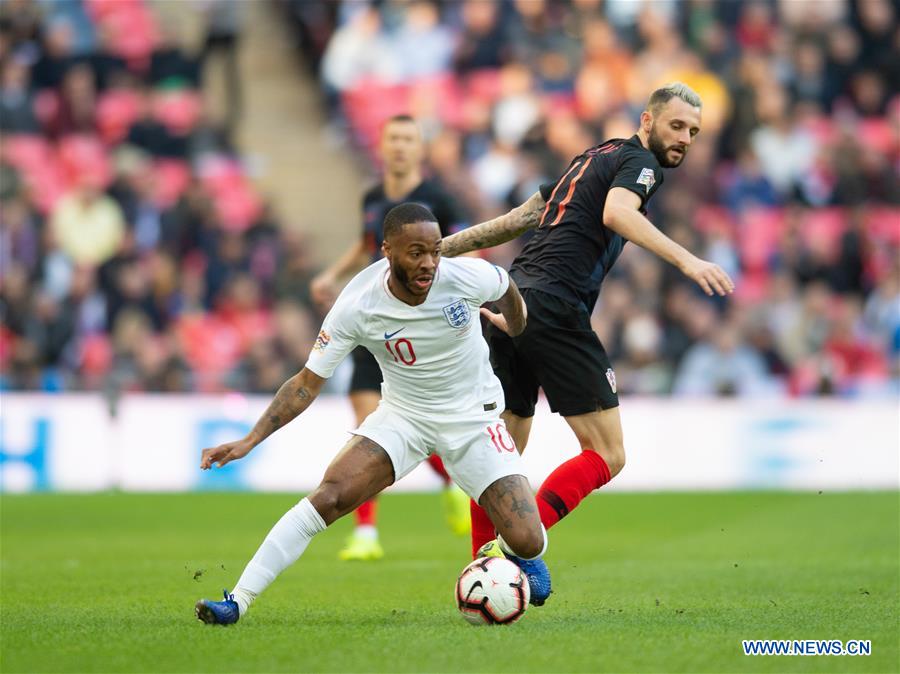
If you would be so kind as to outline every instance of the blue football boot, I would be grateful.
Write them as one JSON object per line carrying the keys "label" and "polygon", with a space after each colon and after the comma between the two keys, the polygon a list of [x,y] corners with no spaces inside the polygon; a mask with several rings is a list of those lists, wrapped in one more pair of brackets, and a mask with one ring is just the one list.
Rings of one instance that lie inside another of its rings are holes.
{"label": "blue football boot", "polygon": [[537,606],[542,606],[552,593],[550,572],[546,564],[542,559],[527,560],[511,555],[506,555],[507,558],[518,566],[525,574],[529,581],[530,589],[530,604]]}
{"label": "blue football boot", "polygon": [[478,550],[477,557],[505,557],[517,565],[528,578],[530,589],[530,604],[537,606],[542,606],[552,593],[549,570],[545,562],[541,559],[526,560],[513,555],[504,553],[496,539],[485,544]]}
{"label": "blue football boot", "polygon": [[240,617],[238,603],[234,600],[233,595],[224,590],[224,601],[214,601],[202,599],[195,604],[195,612],[198,619],[207,624],[213,624],[228,625],[236,623]]}

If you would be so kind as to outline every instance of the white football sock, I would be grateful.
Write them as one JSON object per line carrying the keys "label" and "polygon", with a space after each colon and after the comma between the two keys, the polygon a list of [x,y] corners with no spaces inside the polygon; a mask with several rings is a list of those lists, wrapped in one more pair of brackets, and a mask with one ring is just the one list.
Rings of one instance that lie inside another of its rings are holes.
{"label": "white football sock", "polygon": [[524,560],[532,560],[540,558],[545,554],[548,546],[548,539],[547,532],[543,524],[541,524],[541,529],[543,537],[543,545],[539,554],[533,557],[527,558],[517,554],[511,549],[503,538],[498,534],[497,538],[499,546],[504,553],[508,555],[516,556]]}
{"label": "white football sock", "polygon": [[313,536],[327,528],[325,523],[308,498],[304,498],[296,505],[284,514],[271,530],[251,560],[245,568],[233,592],[234,598],[239,607],[240,615],[243,616],[254,599],[285,569],[292,564],[301,556]]}
{"label": "white football sock", "polygon": [[378,533],[377,528],[373,525],[359,525],[355,527],[354,534],[360,538],[369,541],[378,541]]}

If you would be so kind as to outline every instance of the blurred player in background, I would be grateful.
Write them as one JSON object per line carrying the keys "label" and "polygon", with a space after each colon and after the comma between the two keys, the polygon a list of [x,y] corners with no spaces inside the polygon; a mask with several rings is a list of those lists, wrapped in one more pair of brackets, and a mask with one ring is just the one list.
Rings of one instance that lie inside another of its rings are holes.
{"label": "blurred player in background", "polygon": [[[495,327],[487,332],[494,370],[503,385],[507,405],[503,416],[520,452],[526,447],[539,390],[543,388],[552,411],[563,415],[582,446],[582,453],[559,466],[542,484],[537,496],[543,525],[548,529],[575,508],[592,491],[603,486],[623,469],[625,456],[614,370],[589,320],[603,280],[629,240],[676,266],[708,295],[732,293],[734,283],[718,265],[700,259],[663,234],[645,216],[647,203],[663,182],[662,169],[680,166],[701,125],[701,100],[694,90],[675,82],[653,92],[640,119],[640,129],[629,139],[611,139],[578,155],[555,185],[545,185],[523,205],[506,215],[444,240],[442,251],[448,256],[499,244],[534,227],[538,229],[511,266],[510,275],[521,289],[529,311],[529,325],[523,333],[513,338],[503,332],[500,317],[488,316]],[[476,503],[472,503],[473,555],[494,536],[491,522]]]}
{"label": "blurred player in background", "polygon": [[[341,279],[357,272],[381,258],[384,216],[395,206],[406,201],[422,204],[434,213],[444,237],[465,228],[465,217],[453,200],[437,183],[424,179],[421,168],[424,146],[420,128],[414,119],[406,114],[389,118],[383,127],[379,151],[384,167],[384,179],[364,194],[362,207],[363,235],[335,262],[311,282],[312,300],[328,309],[335,300]],[[352,353],[354,368],[349,394],[358,425],[376,409],[381,398],[382,373],[372,354],[361,346]],[[340,551],[339,557],[344,560],[372,560],[382,558],[384,553],[377,534],[376,517],[377,502],[373,499],[361,505],[355,513],[356,527],[345,548]],[[430,466],[444,480],[445,487],[443,495],[446,518],[451,530],[460,535],[468,534],[470,527],[468,499],[462,491],[453,485],[439,457],[433,454],[428,460]]]}
{"label": "blurred player in background", "polygon": [[263,440],[307,409],[341,361],[359,344],[371,350],[385,375],[384,395],[375,412],[368,416],[329,466],[319,486],[278,521],[246,567],[233,592],[222,601],[200,600],[196,606],[197,617],[208,624],[231,624],[243,616],[251,603],[282,571],[298,559],[316,533],[413,470],[432,453],[439,452],[456,482],[481,504],[499,532],[500,547],[530,580],[532,604],[542,604],[550,594],[550,577],[542,558],[548,542],[531,489],[522,472],[521,459],[499,416],[504,391],[491,369],[478,311],[484,302],[496,302],[503,320],[497,323],[514,336],[525,329],[527,314],[522,297],[505,271],[479,258],[440,261],[441,232],[433,214],[421,205],[409,203],[391,209],[384,221],[384,257],[350,280],[327,316],[305,368],[282,385],[271,404],[246,438],[203,450],[201,468],[206,469],[242,458]]}

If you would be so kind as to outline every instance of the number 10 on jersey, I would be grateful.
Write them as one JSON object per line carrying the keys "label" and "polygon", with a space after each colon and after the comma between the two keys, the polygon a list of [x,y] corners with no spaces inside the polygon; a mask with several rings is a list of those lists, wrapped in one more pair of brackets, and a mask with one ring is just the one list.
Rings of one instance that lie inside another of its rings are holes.
{"label": "number 10 on jersey", "polygon": [[400,362],[408,366],[413,365],[416,361],[416,355],[410,340],[405,338],[401,338],[393,341],[385,341],[385,347],[395,362]]}

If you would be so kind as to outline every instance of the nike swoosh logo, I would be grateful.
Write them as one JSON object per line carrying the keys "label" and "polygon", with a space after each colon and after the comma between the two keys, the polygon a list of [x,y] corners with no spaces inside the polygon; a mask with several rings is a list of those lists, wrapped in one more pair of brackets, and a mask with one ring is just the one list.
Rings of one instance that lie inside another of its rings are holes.
{"label": "nike swoosh logo", "polygon": [[393,337],[405,328],[405,326],[390,334],[386,332],[384,334],[384,339],[387,340],[391,339]]}
{"label": "nike swoosh logo", "polygon": [[481,581],[475,581],[470,588],[466,596],[466,602],[470,601],[472,594],[478,589],[484,588]]}

